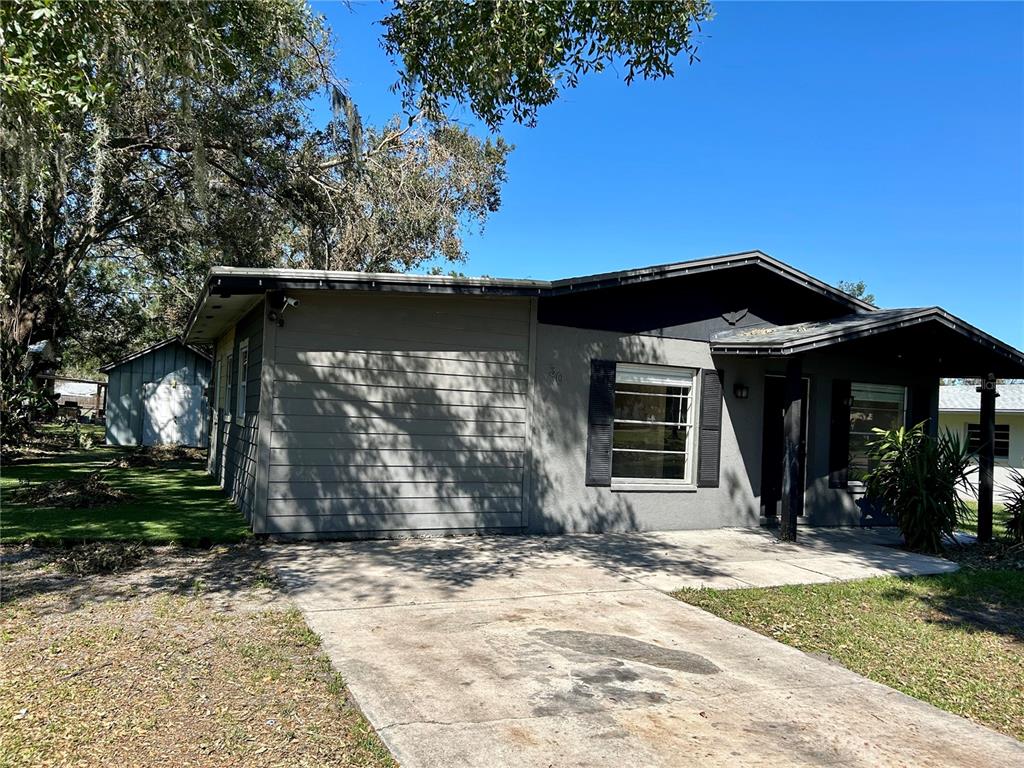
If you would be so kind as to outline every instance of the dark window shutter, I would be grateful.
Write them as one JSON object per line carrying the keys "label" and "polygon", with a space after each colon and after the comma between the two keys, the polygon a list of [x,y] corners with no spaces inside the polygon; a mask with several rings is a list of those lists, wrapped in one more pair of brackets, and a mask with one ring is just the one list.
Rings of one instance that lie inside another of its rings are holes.
{"label": "dark window shutter", "polygon": [[586,473],[586,486],[611,486],[612,441],[614,410],[614,393],[616,365],[614,361],[592,360],[588,415],[588,431]]}
{"label": "dark window shutter", "polygon": [[697,487],[718,487],[720,474],[721,430],[723,406],[723,377],[721,372],[713,369],[704,369],[701,375],[700,400],[700,416],[698,442]]}
{"label": "dark window shutter", "polygon": [[829,487],[834,488],[845,488],[848,484],[850,415],[851,381],[841,379],[833,379],[832,386],[829,450]]}

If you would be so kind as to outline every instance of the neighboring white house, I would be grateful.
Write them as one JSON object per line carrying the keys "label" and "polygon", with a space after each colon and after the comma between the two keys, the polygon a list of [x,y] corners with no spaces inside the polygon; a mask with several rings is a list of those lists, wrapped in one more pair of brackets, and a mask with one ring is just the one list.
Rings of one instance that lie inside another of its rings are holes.
{"label": "neighboring white house", "polygon": [[[999,384],[997,390],[999,395],[996,400],[995,451],[995,465],[994,478],[997,501],[1002,495],[999,490],[1008,483],[1011,467],[1024,471],[1024,384]],[[946,385],[940,387],[939,412],[940,429],[948,429],[964,437],[972,447],[977,448],[980,437],[979,415],[980,397],[975,384],[965,385]]]}

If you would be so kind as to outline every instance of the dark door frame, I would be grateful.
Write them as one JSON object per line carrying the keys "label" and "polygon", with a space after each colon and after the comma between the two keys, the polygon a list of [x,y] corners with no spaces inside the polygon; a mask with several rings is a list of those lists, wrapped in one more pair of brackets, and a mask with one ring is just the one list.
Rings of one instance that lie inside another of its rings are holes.
{"label": "dark door frame", "polygon": [[[777,521],[780,517],[782,499],[782,476],[784,472],[784,438],[783,421],[780,415],[777,424],[777,440],[773,439],[777,453],[776,469],[777,473],[778,497],[773,500],[773,509],[769,510],[765,502],[766,479],[772,473],[768,458],[772,455],[768,438],[769,424],[767,379],[776,379],[783,385],[780,391],[781,399],[779,405],[784,408],[785,374],[777,373],[766,373],[763,392],[762,413],[761,473],[759,498],[762,521]],[[801,412],[803,431],[802,442],[804,455],[802,485],[803,490],[800,517],[804,517],[807,485],[807,459],[809,443],[811,376],[805,375],[801,377],[803,384],[803,405]]]}

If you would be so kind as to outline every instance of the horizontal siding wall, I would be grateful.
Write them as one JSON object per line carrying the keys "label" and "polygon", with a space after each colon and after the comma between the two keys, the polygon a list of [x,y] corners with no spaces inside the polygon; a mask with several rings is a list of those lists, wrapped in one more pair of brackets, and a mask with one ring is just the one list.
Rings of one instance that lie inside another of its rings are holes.
{"label": "horizontal siding wall", "polygon": [[[263,353],[263,324],[264,306],[261,302],[239,321],[234,330],[231,370],[225,374],[230,385],[226,400],[230,405],[231,420],[220,419],[222,425],[221,453],[223,486],[248,520],[252,523],[254,505],[258,425],[260,408],[260,383]],[[244,417],[238,401],[239,387],[239,347],[248,341],[248,363],[246,371],[246,392]]]}
{"label": "horizontal siding wall", "polygon": [[521,531],[523,524],[523,491],[529,346],[529,301],[523,299],[304,292],[276,332],[268,477],[267,532],[326,537],[397,535],[473,530]]}

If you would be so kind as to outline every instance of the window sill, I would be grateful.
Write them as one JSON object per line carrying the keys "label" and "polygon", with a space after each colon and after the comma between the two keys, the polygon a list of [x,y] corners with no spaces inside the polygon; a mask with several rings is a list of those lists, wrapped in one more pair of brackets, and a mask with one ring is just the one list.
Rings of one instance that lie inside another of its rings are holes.
{"label": "window sill", "polygon": [[610,488],[612,492],[653,492],[676,493],[694,493],[698,490],[696,486],[691,484],[673,483],[660,483],[617,481],[613,480]]}

